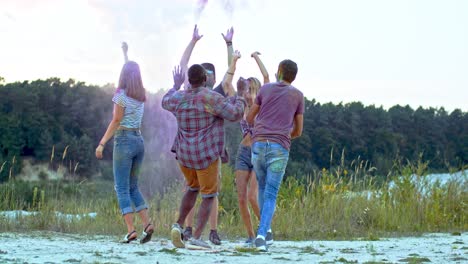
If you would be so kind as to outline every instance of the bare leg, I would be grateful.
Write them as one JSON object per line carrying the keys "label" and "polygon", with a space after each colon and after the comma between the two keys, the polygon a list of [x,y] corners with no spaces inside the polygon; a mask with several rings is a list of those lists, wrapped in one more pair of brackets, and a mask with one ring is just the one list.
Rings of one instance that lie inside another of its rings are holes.
{"label": "bare leg", "polygon": [[242,219],[245,227],[247,231],[249,237],[255,237],[254,231],[252,225],[251,217],[248,206],[247,193],[247,188],[249,180],[249,171],[238,170],[235,172],[236,176],[236,185],[238,197],[239,207]]}
{"label": "bare leg", "polygon": [[154,231],[154,226],[150,221],[150,219],[148,213],[148,209],[143,209],[138,212],[142,220],[143,226],[142,238],[140,239],[140,243],[146,243],[150,241],[153,233]]}
{"label": "bare leg", "polygon": [[149,216],[148,213],[148,209],[144,209],[138,212],[140,217],[141,217],[143,225],[143,227],[146,227],[150,222]]}
{"label": "bare leg", "polygon": [[124,220],[127,227],[127,233],[129,234],[135,230],[133,223],[133,213],[129,213],[124,215],[123,216]]}
{"label": "bare leg", "polygon": [[218,219],[218,206],[219,202],[218,201],[218,197],[214,197],[212,207],[209,218],[210,229],[212,230],[216,230],[217,229]]}
{"label": "bare leg", "polygon": [[196,239],[200,239],[201,235],[206,224],[207,223],[214,200],[215,197],[210,197],[208,198],[203,198],[203,200],[200,206],[198,213],[198,218],[197,225],[196,229],[194,233],[194,238]]}
{"label": "bare leg", "polygon": [[198,191],[193,191],[187,190],[189,191],[186,191],[182,200],[179,212],[179,217],[177,221],[177,223],[182,227],[188,214],[193,208],[195,204],[198,193]]}
{"label": "bare leg", "polygon": [[252,170],[250,173],[250,178],[249,176],[250,181],[248,185],[248,199],[253,211],[259,221],[260,219],[260,211],[258,203],[258,183],[256,178],[255,171]]}
{"label": "bare leg", "polygon": [[186,223],[186,227],[193,227],[194,218],[195,212],[195,206],[193,206],[193,207],[188,214],[185,221]]}

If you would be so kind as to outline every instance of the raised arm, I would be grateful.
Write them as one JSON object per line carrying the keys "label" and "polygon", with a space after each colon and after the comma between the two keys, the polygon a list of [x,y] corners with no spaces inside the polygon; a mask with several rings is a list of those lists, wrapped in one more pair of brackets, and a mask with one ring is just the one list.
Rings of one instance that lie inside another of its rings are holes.
{"label": "raised arm", "polygon": [[264,65],[259,56],[260,55],[262,55],[257,51],[251,54],[251,55],[255,60],[261,72],[264,79],[264,83],[263,84],[269,83],[270,82],[269,77],[269,75]]}
{"label": "raised arm", "polygon": [[225,94],[229,96],[234,96],[235,94],[234,88],[232,83],[234,74],[235,74],[236,66],[237,61],[241,56],[240,52],[236,50],[232,55],[232,61],[223,79],[222,84],[223,89]]}
{"label": "raised arm", "polygon": [[233,56],[232,56],[234,51],[233,48],[232,42],[234,31],[232,26],[231,28],[227,30],[226,35],[225,35],[222,33],[221,33],[226,43],[227,47],[228,62],[228,66],[229,68],[232,62]]}
{"label": "raised arm", "polygon": [[220,94],[216,94],[214,100],[213,113],[218,116],[224,119],[234,122],[239,121],[243,117],[246,105],[246,101],[241,95],[244,91],[237,91],[238,96],[234,97],[230,97],[224,98]]}
{"label": "raised arm", "polygon": [[[188,65],[191,55],[196,44],[203,36],[204,35],[199,35],[197,25],[195,25],[192,36],[192,38],[189,43],[184,52],[180,61],[180,63],[181,71],[185,73],[186,74],[188,69]],[[188,88],[189,83],[188,82],[188,78],[185,78],[184,86]]]}
{"label": "raised arm", "polygon": [[122,49],[124,57],[124,62],[127,63],[128,61],[128,46],[126,42],[122,42]]}
{"label": "raised arm", "polygon": [[174,83],[173,88],[169,90],[167,94],[163,97],[162,104],[162,108],[166,110],[174,113],[179,101],[176,95],[181,86],[184,82],[185,78],[185,74],[182,70],[180,66],[176,66],[173,71],[173,77]]}

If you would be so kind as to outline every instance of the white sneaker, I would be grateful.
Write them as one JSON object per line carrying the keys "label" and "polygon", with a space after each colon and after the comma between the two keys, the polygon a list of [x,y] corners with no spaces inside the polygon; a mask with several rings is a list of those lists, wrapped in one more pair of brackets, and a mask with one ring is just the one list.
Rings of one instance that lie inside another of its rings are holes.
{"label": "white sneaker", "polygon": [[200,239],[196,239],[193,237],[191,237],[188,241],[188,243],[192,246],[197,247],[195,248],[206,249],[211,249],[211,246],[207,243],[204,241]]}
{"label": "white sneaker", "polygon": [[263,252],[267,252],[268,250],[267,251],[267,246],[265,241],[266,240],[260,237],[257,237],[254,242],[255,246],[257,250]]}
{"label": "white sneaker", "polygon": [[172,226],[171,233],[171,240],[173,244],[176,248],[185,248],[185,244],[183,240],[182,233],[183,232],[182,229],[178,223],[174,223]]}

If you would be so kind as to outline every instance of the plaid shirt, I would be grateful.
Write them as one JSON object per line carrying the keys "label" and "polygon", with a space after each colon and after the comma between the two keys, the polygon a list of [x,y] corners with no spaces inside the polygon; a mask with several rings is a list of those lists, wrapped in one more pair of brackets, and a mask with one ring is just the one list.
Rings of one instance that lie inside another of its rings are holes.
{"label": "plaid shirt", "polygon": [[205,87],[201,87],[179,91],[171,88],[163,98],[162,107],[175,115],[178,125],[178,132],[175,140],[173,149],[175,150],[176,157],[183,166],[199,170],[206,168],[223,155],[224,143],[224,119],[231,121],[239,121],[243,116],[246,103],[242,97],[231,97],[225,98],[221,95]]}

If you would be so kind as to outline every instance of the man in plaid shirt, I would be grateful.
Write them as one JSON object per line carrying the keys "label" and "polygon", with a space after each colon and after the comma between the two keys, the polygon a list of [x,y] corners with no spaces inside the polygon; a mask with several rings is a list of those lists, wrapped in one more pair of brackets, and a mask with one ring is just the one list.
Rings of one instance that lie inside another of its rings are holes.
{"label": "man in plaid shirt", "polygon": [[220,94],[205,87],[207,76],[206,71],[201,65],[195,64],[189,68],[188,73],[190,88],[178,92],[185,78],[184,73],[179,69],[174,70],[174,86],[163,98],[162,107],[175,115],[178,123],[178,131],[174,145],[176,157],[189,187],[182,200],[178,221],[173,225],[171,233],[173,244],[177,247],[185,247],[184,242],[181,238],[182,226],[188,213],[195,204],[197,195],[201,192],[203,200],[199,209],[197,226],[192,239],[188,242],[196,246],[211,247],[200,238],[208,219],[214,198],[218,195],[218,161],[223,153],[224,141],[224,119],[231,121],[239,121],[243,116],[246,103],[242,97],[243,91],[237,91],[237,96],[225,98]]}

